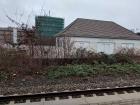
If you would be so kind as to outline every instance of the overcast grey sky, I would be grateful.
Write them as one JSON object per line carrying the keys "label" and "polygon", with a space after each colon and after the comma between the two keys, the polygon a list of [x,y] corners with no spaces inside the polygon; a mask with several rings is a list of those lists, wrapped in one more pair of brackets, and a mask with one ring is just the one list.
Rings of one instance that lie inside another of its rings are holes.
{"label": "overcast grey sky", "polygon": [[[104,20],[113,21],[129,29],[138,28],[140,29],[140,0],[0,0],[0,27],[3,26],[9,26],[13,25],[5,16],[6,14],[15,19],[19,22],[27,22],[28,19],[28,23],[34,25],[34,17],[37,15],[43,15],[44,13],[48,14],[49,9],[51,12],[51,16],[61,17],[65,19],[65,26],[66,26],[71,23],[71,22],[77,18],[86,18],[100,20]],[[28,18],[29,16],[29,20]]]}

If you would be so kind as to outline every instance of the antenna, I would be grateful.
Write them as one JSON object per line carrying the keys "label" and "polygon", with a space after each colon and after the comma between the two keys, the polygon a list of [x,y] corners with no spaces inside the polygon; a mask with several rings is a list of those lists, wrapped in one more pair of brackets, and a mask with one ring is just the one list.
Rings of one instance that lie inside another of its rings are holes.
{"label": "antenna", "polygon": [[50,15],[50,9],[49,11],[49,17]]}
{"label": "antenna", "polygon": [[19,22],[21,22],[21,20],[24,14],[24,10],[22,14],[21,12],[19,19]]}
{"label": "antenna", "polygon": [[44,16],[47,16],[45,9],[44,10]]}

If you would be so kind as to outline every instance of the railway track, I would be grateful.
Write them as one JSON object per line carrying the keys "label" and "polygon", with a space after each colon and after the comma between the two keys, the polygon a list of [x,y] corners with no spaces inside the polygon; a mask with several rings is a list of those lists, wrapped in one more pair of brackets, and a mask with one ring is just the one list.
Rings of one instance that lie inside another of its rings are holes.
{"label": "railway track", "polygon": [[[7,105],[5,104],[12,105],[100,105],[101,102],[101,105],[120,105],[118,104],[114,104],[118,102],[123,103],[129,102],[130,103],[133,105],[135,105],[135,104],[131,103],[134,101],[137,105],[140,105],[140,87],[138,86],[133,86],[129,87],[125,86],[126,87],[119,87],[109,88],[111,87],[103,88],[99,88],[92,90],[91,89],[83,90],[68,91],[68,90],[61,92],[53,91],[55,92],[45,93],[44,92],[37,94],[31,94],[31,93],[23,95],[13,94],[15,95],[5,96],[1,95],[0,98],[0,105]],[[131,105],[131,104],[123,104],[126,105]],[[109,104],[106,104],[107,103]]]}

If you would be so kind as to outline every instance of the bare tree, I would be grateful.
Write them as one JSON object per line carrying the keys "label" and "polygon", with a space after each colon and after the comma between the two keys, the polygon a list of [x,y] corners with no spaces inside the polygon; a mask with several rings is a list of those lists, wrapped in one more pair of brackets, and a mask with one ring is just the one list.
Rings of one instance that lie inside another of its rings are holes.
{"label": "bare tree", "polygon": [[57,43],[58,51],[58,55],[61,56],[63,55],[63,58],[70,58],[73,53],[73,47],[74,43],[71,39],[70,37],[64,37],[66,36],[62,37],[57,37]]}

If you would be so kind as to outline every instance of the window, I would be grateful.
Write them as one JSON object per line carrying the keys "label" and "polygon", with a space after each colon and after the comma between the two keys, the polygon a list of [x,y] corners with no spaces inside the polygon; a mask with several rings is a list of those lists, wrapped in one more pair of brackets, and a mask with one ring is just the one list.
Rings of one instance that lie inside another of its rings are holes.
{"label": "window", "polygon": [[97,52],[103,52],[107,54],[113,54],[114,50],[114,43],[103,42],[99,42],[98,44],[97,42]]}
{"label": "window", "polygon": [[89,48],[90,46],[90,42],[86,41],[75,41],[74,44],[76,48]]}
{"label": "window", "polygon": [[59,38],[57,40],[58,47],[63,47],[63,39]]}
{"label": "window", "polygon": [[121,47],[124,48],[130,48],[128,49],[134,48],[134,43],[122,43]]}

